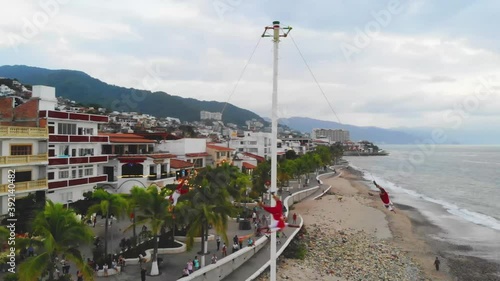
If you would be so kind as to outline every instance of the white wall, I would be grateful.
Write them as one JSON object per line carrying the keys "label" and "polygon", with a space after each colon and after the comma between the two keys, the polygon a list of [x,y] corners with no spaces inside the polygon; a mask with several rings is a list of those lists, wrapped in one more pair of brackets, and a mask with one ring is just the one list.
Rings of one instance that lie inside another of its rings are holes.
{"label": "white wall", "polygon": [[185,139],[173,140],[169,140],[156,145],[154,150],[155,152],[162,151],[167,151],[172,154],[179,155],[183,155],[187,153],[195,153],[206,152],[206,139],[184,138]]}
{"label": "white wall", "polygon": [[59,203],[66,204],[68,200],[72,200],[73,202],[84,199],[83,194],[88,191],[92,191],[95,184],[84,184],[86,185],[72,186],[72,187],[52,189],[47,191],[46,198],[54,202]]}
{"label": "white wall", "polygon": [[54,110],[57,105],[57,101],[55,93],[55,88],[46,86],[35,85],[32,89],[32,97],[36,97],[40,98],[39,105],[39,110]]}

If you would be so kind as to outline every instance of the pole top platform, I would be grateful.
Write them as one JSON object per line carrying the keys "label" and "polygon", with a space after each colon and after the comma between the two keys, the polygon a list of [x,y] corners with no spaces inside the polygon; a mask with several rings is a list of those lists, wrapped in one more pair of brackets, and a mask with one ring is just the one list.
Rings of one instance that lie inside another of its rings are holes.
{"label": "pole top platform", "polygon": [[280,23],[280,21],[273,21],[273,25],[279,25]]}

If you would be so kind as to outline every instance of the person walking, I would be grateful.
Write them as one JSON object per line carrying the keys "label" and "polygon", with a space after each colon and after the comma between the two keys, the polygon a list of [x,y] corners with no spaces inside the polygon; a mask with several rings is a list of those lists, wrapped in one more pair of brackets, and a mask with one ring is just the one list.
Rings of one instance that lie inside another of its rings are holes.
{"label": "person walking", "polygon": [[218,235],[216,239],[217,247],[217,251],[221,250],[220,249],[220,245],[221,239],[219,235]]}
{"label": "person walking", "polygon": [[437,256],[434,262],[434,266],[435,264],[436,271],[439,271],[440,263],[440,261],[438,257]]}
{"label": "person walking", "polygon": [[296,224],[297,215],[295,212],[293,215],[293,224]]}
{"label": "person walking", "polygon": [[225,243],[224,243],[222,247],[222,256],[225,257],[227,256],[227,247]]}
{"label": "person walking", "polygon": [[384,205],[388,210],[393,212],[396,213],[394,206],[390,199],[389,195],[384,188],[383,188],[374,181],[373,180],[374,185],[380,190],[380,197]]}

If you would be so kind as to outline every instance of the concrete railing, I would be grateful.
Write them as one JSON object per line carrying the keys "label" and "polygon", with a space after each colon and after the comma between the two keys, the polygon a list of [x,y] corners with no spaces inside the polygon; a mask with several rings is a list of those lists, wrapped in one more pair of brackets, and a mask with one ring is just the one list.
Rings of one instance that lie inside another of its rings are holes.
{"label": "concrete railing", "polygon": [[[187,241],[187,237],[185,236],[174,236],[175,239],[179,241],[185,242]],[[208,235],[207,240],[207,241],[211,241],[215,240],[215,236],[213,235]],[[194,237],[194,241],[192,242],[201,242],[201,237]]]}
{"label": "concrete railing", "polygon": [[[254,247],[246,247],[228,256],[218,260],[216,264],[211,264],[200,269],[188,276],[177,280],[182,281],[194,280],[199,281],[215,281],[223,279],[243,264],[268,243],[269,239],[264,236],[256,240]],[[316,186],[292,194],[284,199],[283,204],[286,208],[285,216],[288,216],[289,205],[290,206],[314,193],[320,186]],[[281,254],[292,239],[298,232],[301,228],[297,228],[289,237],[285,243],[278,252],[278,256]],[[269,266],[269,262],[261,269],[264,270]],[[300,217],[300,225],[303,225],[302,217]],[[318,176],[316,180],[320,180]]]}
{"label": "concrete railing", "polygon": [[179,279],[179,281],[196,280],[202,280],[209,281],[222,280],[243,264],[266,245],[269,240],[264,236],[259,239],[255,242],[255,246],[249,247],[245,247],[232,254],[229,255],[217,261],[217,263],[208,265],[196,271],[189,276]]}

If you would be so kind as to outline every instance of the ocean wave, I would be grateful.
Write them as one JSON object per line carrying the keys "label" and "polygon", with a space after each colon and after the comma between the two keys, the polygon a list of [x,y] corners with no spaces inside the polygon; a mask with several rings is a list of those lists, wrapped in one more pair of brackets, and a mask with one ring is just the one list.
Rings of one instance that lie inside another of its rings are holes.
{"label": "ocean wave", "polygon": [[[435,199],[422,194],[412,190],[406,189],[394,183],[387,180],[382,177],[375,175],[364,169],[355,166],[351,164],[350,166],[357,170],[364,172],[364,179],[371,181],[375,180],[379,184],[390,191],[394,191],[407,194],[414,197],[430,202],[437,204],[445,208],[447,212],[451,214],[459,217],[465,220],[473,223],[479,225],[485,226],[496,230],[500,230],[500,221],[490,216],[463,208],[456,205],[440,199]],[[373,187],[369,187],[375,190],[377,189]]]}

